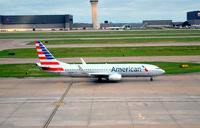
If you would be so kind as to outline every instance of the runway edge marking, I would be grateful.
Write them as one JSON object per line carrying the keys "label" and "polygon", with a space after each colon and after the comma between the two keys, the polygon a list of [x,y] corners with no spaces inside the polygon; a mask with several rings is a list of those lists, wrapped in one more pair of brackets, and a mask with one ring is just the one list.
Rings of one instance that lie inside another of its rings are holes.
{"label": "runway edge marking", "polygon": [[65,92],[62,96],[55,108],[49,118],[46,122],[44,126],[42,127],[44,128],[48,128],[49,125],[55,114],[60,106],[61,102],[62,104],[65,97],[68,93],[73,84],[72,82],[71,82],[65,91]]}

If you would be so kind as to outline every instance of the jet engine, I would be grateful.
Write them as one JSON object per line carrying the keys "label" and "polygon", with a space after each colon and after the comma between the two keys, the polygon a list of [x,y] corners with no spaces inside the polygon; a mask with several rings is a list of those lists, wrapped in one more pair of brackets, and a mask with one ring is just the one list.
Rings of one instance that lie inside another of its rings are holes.
{"label": "jet engine", "polygon": [[121,80],[122,76],[119,74],[113,74],[109,75],[108,79],[111,81],[117,81]]}

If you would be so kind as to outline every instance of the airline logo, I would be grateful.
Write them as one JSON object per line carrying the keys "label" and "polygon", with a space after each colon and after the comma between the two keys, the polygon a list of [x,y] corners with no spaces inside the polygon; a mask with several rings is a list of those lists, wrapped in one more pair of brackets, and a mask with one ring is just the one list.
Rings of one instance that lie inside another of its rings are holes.
{"label": "airline logo", "polygon": [[6,18],[6,22],[8,23],[12,21],[11,18],[7,17],[9,18]]}
{"label": "airline logo", "polygon": [[142,66],[147,73],[148,71],[148,69],[144,66],[142,64]]}
{"label": "airline logo", "polygon": [[48,68],[44,67],[42,67],[42,70],[47,71],[64,71],[64,69],[62,68],[60,68],[60,64],[53,56],[40,41],[35,41],[35,43],[38,55],[39,56],[40,64],[45,66],[49,66]]}
{"label": "airline logo", "polygon": [[130,66],[128,67],[124,68],[126,67],[123,68],[119,67],[113,67],[111,71],[112,72],[141,72],[142,71],[140,67],[139,68],[131,67]]}
{"label": "airline logo", "polygon": [[199,18],[200,16],[200,11],[198,14]]}
{"label": "airline logo", "polygon": [[142,64],[142,68],[139,67],[137,68],[138,67],[134,68],[136,67],[130,67],[130,66],[125,68],[117,67],[113,67],[111,71],[112,72],[142,72],[142,69],[143,67],[145,71],[148,72],[148,69],[144,66]]}

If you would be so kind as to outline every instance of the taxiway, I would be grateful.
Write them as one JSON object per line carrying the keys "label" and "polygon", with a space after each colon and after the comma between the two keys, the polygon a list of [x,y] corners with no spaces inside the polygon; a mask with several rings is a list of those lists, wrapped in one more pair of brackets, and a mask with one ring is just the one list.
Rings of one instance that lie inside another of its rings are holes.
{"label": "taxiway", "polygon": [[[152,43],[132,43],[114,44],[68,44],[50,45],[44,45],[48,48],[73,48],[96,47],[141,47],[158,46],[199,46],[200,44],[200,42],[191,42],[187,43],[187,42],[174,43],[166,42],[158,43],[154,43],[150,42]],[[64,40],[62,39],[0,39],[0,51],[8,49],[12,49],[29,48],[35,48],[35,45],[27,45],[27,44],[36,40]],[[76,40],[81,39],[79,38],[75,39],[73,40]],[[82,39],[82,40],[86,40],[87,39]],[[105,38],[101,38],[99,39],[103,39]],[[87,37],[88,41],[89,39]],[[64,39],[67,40],[69,39]],[[116,39],[115,37],[114,39]]]}
{"label": "taxiway", "polygon": [[64,127],[69,128],[122,128],[184,128],[200,128],[200,73],[191,73],[193,74],[174,75],[170,75],[158,77],[151,83],[148,78],[124,78],[121,82],[115,83],[97,83],[89,79],[81,78],[67,78],[63,77],[45,78],[0,78],[1,83],[0,84],[0,128],[19,128],[17,127],[36,128],[43,127],[55,108],[57,103],[63,95],[71,82],[73,82],[72,86],[65,98],[63,102],[59,107],[49,125],[51,128],[59,128]]}

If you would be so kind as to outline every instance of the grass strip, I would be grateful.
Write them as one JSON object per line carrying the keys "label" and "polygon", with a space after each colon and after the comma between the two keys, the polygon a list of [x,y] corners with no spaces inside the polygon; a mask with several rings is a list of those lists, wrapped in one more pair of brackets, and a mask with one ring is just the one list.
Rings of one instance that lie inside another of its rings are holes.
{"label": "grass strip", "polygon": [[[200,55],[200,46],[155,46],[153,47],[106,47],[86,48],[49,48],[49,51],[56,57],[64,58],[69,57],[114,57],[133,56],[189,56]],[[13,49],[0,51],[0,57],[3,58],[37,58],[38,56],[35,48],[28,48],[24,49]],[[11,53],[15,53],[15,55],[8,55]]]}
{"label": "grass strip", "polygon": [[[40,69],[35,65],[37,64],[2,64],[4,65],[0,65],[0,71],[1,69],[0,76],[1,77],[40,77],[55,76],[57,75],[47,73],[42,71],[40,71]],[[27,75],[25,74],[28,73]]]}
{"label": "grass strip", "polygon": [[[50,74],[39,70],[39,68],[34,64],[3,64],[5,65],[0,65],[0,71],[1,69],[0,76],[1,77],[54,77],[58,75],[56,75]],[[166,74],[172,74],[187,73],[200,72],[200,64],[192,63],[184,63],[166,62],[137,62],[138,65],[138,63],[147,64],[152,64],[158,66],[166,71]],[[121,62],[119,63],[113,62],[107,64],[137,64],[133,62]],[[189,65],[189,68],[180,68],[180,64],[181,66],[182,64],[186,64]],[[99,63],[102,64],[104,63]],[[94,64],[93,62],[92,64]]]}
{"label": "grass strip", "polygon": [[139,34],[135,35],[127,34],[129,35],[122,34],[124,35],[116,34],[118,35],[106,34],[108,35],[105,34],[101,35],[35,35],[19,36],[0,36],[0,39],[32,39],[39,38],[37,39],[56,38],[75,38],[73,39],[80,38],[86,38],[84,39],[91,38],[128,38],[132,37],[139,38],[162,38],[171,37],[171,38],[175,36],[176,36],[176,38],[188,37],[192,38],[192,37],[196,36],[200,37],[200,34],[161,34],[147,35],[143,35]]}
{"label": "grass strip", "polygon": [[41,39],[48,38],[102,38],[127,37],[153,37],[157,36],[157,37],[176,36],[199,36],[200,34],[199,35],[200,30],[141,30],[139,31],[102,31],[84,32],[30,32],[22,33],[18,32],[12,33],[0,33],[0,39],[33,39],[37,38]]}
{"label": "grass strip", "polygon": [[66,35],[64,34],[69,35],[87,35],[104,34],[154,34],[169,33],[169,34],[172,33],[199,33],[200,31],[200,30],[136,30],[132,31],[126,30],[128,31],[100,31],[84,32],[86,31],[79,32],[73,31],[75,32],[21,32],[5,33],[0,33],[0,36],[35,36],[39,35],[39,36],[43,35],[47,36],[45,35]]}
{"label": "grass strip", "polygon": [[[200,37],[193,37],[191,38],[148,38],[132,39],[86,39],[88,40],[78,39],[62,40],[48,40],[48,45],[54,45],[71,44],[117,44],[134,43],[182,43],[187,42],[185,43],[196,42],[200,42]],[[32,42],[27,45],[34,45],[34,42]]]}

